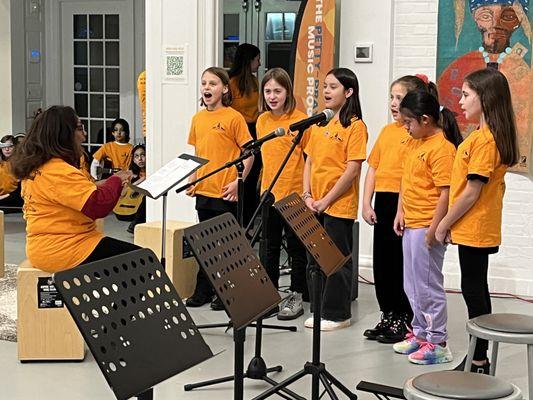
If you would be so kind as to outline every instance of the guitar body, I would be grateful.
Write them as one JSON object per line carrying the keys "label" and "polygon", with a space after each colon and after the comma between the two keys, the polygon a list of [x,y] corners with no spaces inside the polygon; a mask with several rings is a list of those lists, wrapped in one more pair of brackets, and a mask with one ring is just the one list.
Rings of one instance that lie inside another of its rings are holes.
{"label": "guitar body", "polygon": [[134,218],[143,200],[144,195],[134,190],[130,187],[126,186],[123,191],[119,200],[113,210],[114,214],[116,215],[117,219],[124,221],[132,221]]}

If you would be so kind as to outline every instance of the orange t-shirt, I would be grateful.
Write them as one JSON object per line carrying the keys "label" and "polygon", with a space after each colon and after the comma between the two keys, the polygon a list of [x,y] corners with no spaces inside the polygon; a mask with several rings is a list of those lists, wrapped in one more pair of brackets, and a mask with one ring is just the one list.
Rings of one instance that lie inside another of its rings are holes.
{"label": "orange t-shirt", "polygon": [[400,193],[400,188],[403,162],[409,148],[408,144],[411,138],[408,132],[400,122],[394,122],[385,126],[380,133],[368,158],[368,164],[375,169],[375,192],[389,192]]}
{"label": "orange t-shirt", "polygon": [[[329,121],[326,126],[313,126],[308,144],[304,150],[311,158],[311,193],[314,199],[318,200],[323,198],[334,186],[345,171],[348,161],[366,160],[366,145],[368,138],[367,128],[362,120],[353,119],[350,125],[346,129],[342,126],[339,120],[336,118]],[[324,212],[329,215],[340,218],[357,219],[359,191],[359,176],[357,176],[348,190],[336,199]]]}
{"label": "orange t-shirt", "polygon": [[460,144],[454,161],[451,179],[450,192],[450,208],[461,195],[466,187],[468,175],[475,174],[488,178],[488,182],[483,185],[479,198],[471,208],[451,227],[452,242],[473,247],[493,247],[501,244],[501,228],[503,201],[505,190],[505,184],[504,177],[508,167],[502,164],[494,138],[488,127],[473,132]]}
{"label": "orange t-shirt", "polygon": [[11,193],[16,189],[18,185],[18,181],[11,172],[10,164],[6,161],[0,161],[0,195],[3,195]]}
{"label": "orange t-shirt", "polygon": [[401,194],[403,206],[405,224],[406,228],[421,228],[430,226],[433,218],[440,195],[438,187],[450,187],[451,171],[456,150],[454,145],[445,138],[444,133],[441,131],[431,136],[412,142],[422,142],[406,155],[401,184]]}
{"label": "orange t-shirt", "polygon": [[[244,117],[247,123],[251,123],[256,122],[259,115],[258,107],[259,97],[259,93],[257,90],[252,92],[248,95],[241,94],[238,85],[237,78],[235,77],[230,79],[230,88],[232,96],[232,102],[231,107],[241,113]],[[257,84],[257,78],[256,81]]]}
{"label": "orange t-shirt", "polygon": [[[289,125],[300,120],[307,118],[306,114],[296,109],[292,113],[279,116],[273,115],[272,112],[266,112],[260,115],[257,121],[256,127],[258,140],[281,126],[287,132],[284,136],[273,139],[264,143],[261,147],[261,151],[263,162],[263,169],[261,183],[261,192],[264,192],[269,186],[292,145],[292,141],[296,134],[289,131]],[[272,190],[274,196],[276,201],[280,200],[294,192],[301,194],[303,191],[303,174],[304,164],[303,151],[309,139],[310,130],[305,131],[300,143],[294,150],[286,165]]]}
{"label": "orange t-shirt", "polygon": [[[194,115],[192,119],[188,143],[194,146],[196,155],[209,160],[207,164],[199,169],[195,174],[198,179],[239,156],[243,145],[252,140],[245,121],[242,115],[230,107],[223,107],[214,111],[203,110]],[[222,198],[222,188],[237,178],[237,171],[235,167],[230,167],[197,184],[194,193],[213,198]]]}
{"label": "orange t-shirt", "polygon": [[144,71],[139,74],[137,81],[137,89],[141,108],[142,118],[142,131],[143,137],[146,137],[146,71]]}
{"label": "orange t-shirt", "polygon": [[44,271],[55,272],[75,267],[85,260],[94,250],[104,235],[96,230],[95,221],[84,215],[81,211],[89,197],[96,189],[96,185],[87,179],[79,169],[58,158],[53,158],[37,169],[33,178],[22,180],[22,196],[24,200],[23,212],[27,223],[26,230],[27,234],[26,253],[32,265]]}
{"label": "orange t-shirt", "polygon": [[130,165],[131,161],[133,145],[129,143],[120,144],[115,141],[104,144],[99,150],[94,153],[93,157],[98,160],[101,161],[106,159],[112,161],[112,168],[117,168],[125,170],[128,170]]}

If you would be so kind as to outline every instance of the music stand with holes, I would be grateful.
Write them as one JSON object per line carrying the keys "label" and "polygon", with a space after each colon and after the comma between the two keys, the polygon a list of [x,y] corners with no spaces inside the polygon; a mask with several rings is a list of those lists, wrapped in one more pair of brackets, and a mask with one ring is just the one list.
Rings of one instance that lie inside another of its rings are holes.
{"label": "music stand with holes", "polygon": [[350,255],[344,256],[319,222],[296,193],[293,193],[273,205],[287,223],[290,226],[316,262],[310,264],[313,292],[313,353],[311,362],[306,362],[303,369],[272,388],[257,396],[252,400],[262,400],[284,389],[289,385],[307,375],[312,375],[312,400],[318,400],[321,396],[319,392],[320,381],[331,399],[339,400],[333,389],[333,385],[341,390],[349,399],[356,400],[357,396],[347,388],[330,373],[326,369],[325,364],[320,361],[320,334],[322,291],[323,279],[335,273],[348,261]]}
{"label": "music stand with holes", "polygon": [[147,248],[127,253],[79,266],[75,268],[55,273],[53,279],[55,284],[106,380],[117,398],[121,400],[136,396],[140,399],[149,400],[153,398],[153,386],[213,356],[212,351],[204,341],[161,264],[153,252]]}
{"label": "music stand with holes", "polygon": [[[242,400],[244,393],[243,383],[244,377],[244,352],[245,328],[281,302],[281,298],[248,241],[243,229],[239,225],[233,215],[227,213],[185,229],[184,236],[200,266],[204,271],[225,307],[226,312],[230,318],[233,325],[233,336],[235,345],[234,358],[234,399]],[[232,380],[230,377],[192,385],[185,385],[186,391],[199,387]],[[304,399],[291,391],[283,388],[281,395],[285,398]],[[271,378],[263,379],[272,384]],[[277,369],[273,368],[267,372]]]}

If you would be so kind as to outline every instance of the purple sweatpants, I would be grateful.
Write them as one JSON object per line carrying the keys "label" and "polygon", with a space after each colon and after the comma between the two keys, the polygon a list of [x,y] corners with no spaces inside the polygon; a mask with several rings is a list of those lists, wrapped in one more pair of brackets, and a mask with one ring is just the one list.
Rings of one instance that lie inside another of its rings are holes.
{"label": "purple sweatpants", "polygon": [[445,245],[437,244],[430,248],[427,247],[424,240],[427,228],[412,229],[406,228],[403,234],[404,276],[404,289],[412,308],[414,314],[412,323],[413,333],[418,338],[434,344],[438,344],[447,340],[447,307],[445,291],[443,285],[443,275],[442,271],[444,256],[446,249]]}

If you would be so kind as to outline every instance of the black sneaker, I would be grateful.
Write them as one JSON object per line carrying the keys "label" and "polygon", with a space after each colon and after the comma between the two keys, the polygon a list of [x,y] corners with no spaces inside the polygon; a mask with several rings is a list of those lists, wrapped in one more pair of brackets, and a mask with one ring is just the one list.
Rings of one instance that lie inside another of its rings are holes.
{"label": "black sneaker", "polygon": [[382,313],[380,320],[374,328],[369,329],[365,330],[363,334],[367,339],[372,340],[377,340],[378,336],[384,334],[389,325],[391,321],[392,313],[388,312],[389,313]]}
{"label": "black sneaker", "polygon": [[377,336],[376,340],[381,343],[391,344],[403,341],[405,337],[409,331],[409,318],[407,314],[400,315],[393,315],[390,322],[387,327],[384,333]]}
{"label": "black sneaker", "polygon": [[187,307],[191,307],[195,308],[196,307],[200,307],[210,302],[211,300],[211,296],[206,295],[199,293],[194,293],[192,297],[188,298],[185,303]]}
{"label": "black sneaker", "polygon": [[212,310],[217,311],[221,311],[225,309],[222,301],[216,294],[210,306]]}
{"label": "black sneaker", "polygon": [[[490,363],[487,358],[486,361],[484,365],[480,366],[476,365],[473,362],[470,369],[470,372],[484,374],[489,375],[490,373]],[[466,356],[465,356],[460,364],[452,370],[459,371],[464,371],[465,366],[466,362]]]}

